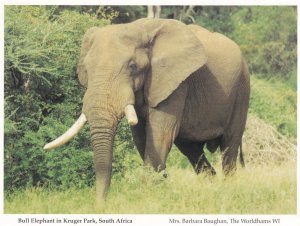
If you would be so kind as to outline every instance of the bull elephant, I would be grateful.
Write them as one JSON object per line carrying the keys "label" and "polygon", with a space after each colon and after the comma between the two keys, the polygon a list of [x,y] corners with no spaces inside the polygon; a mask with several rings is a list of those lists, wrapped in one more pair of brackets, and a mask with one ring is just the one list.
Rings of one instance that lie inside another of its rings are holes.
{"label": "bull elephant", "polygon": [[[96,175],[96,201],[104,200],[110,184],[112,168],[112,153],[113,141],[118,123],[125,114],[131,127],[134,142],[145,165],[152,166],[156,171],[165,170],[167,157],[173,143],[189,160],[197,173],[204,171],[215,175],[215,171],[206,158],[203,151],[205,144],[209,151],[214,152],[219,146],[222,153],[222,165],[225,175],[234,172],[247,116],[250,88],[249,73],[239,47],[231,40],[219,33],[213,33],[197,25],[186,25],[176,20],[162,19],[148,19],[144,18],[128,24],[112,25],[101,28],[93,27],[86,32],[83,39],[77,72],[80,83],[87,88],[83,101],[82,114],[72,127],[63,135],[43,148],[48,149],[54,148],[65,143],[78,133],[87,120],[90,125]],[[241,148],[240,149],[240,159],[243,164]]]}

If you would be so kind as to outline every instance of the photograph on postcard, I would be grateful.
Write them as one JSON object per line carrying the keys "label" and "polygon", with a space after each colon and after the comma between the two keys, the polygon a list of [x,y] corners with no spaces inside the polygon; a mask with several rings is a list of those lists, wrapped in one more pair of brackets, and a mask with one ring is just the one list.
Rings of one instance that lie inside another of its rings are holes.
{"label": "photograph on postcard", "polygon": [[179,5],[175,6],[61,5],[44,5],[38,6],[4,5],[4,214],[270,214],[297,214],[297,167],[296,148],[297,124],[297,6],[203,6]]}

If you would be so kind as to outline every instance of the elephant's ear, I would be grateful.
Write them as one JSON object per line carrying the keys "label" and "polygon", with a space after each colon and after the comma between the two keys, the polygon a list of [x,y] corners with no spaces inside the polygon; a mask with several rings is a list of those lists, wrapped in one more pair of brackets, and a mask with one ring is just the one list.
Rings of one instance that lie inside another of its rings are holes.
{"label": "elephant's ear", "polygon": [[93,42],[93,38],[95,31],[99,28],[95,27],[93,27],[86,31],[86,32],[83,38],[82,44],[81,47],[81,51],[79,61],[77,68],[77,72],[78,78],[81,84],[82,85],[86,87],[88,86],[88,77],[86,68],[84,62],[84,60]]}
{"label": "elephant's ear", "polygon": [[145,26],[148,31],[150,30],[150,39],[152,39],[151,66],[151,70],[149,74],[145,89],[145,95],[150,106],[154,107],[164,100],[190,75],[205,64],[207,60],[207,57],[203,46],[199,39],[191,32],[185,24],[175,20],[158,19],[146,20],[145,18]]}

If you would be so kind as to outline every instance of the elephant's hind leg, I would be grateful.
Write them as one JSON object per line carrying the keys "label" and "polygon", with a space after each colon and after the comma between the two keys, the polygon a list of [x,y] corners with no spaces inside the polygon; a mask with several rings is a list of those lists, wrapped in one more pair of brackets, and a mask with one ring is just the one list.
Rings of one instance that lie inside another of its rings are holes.
{"label": "elephant's hind leg", "polygon": [[[243,71],[239,80],[237,86],[241,91],[237,93],[236,99],[231,117],[229,121],[229,124],[225,131],[227,131],[222,138],[221,146],[222,156],[222,164],[223,170],[225,175],[229,175],[235,172],[239,146],[241,145],[243,133],[244,133],[246,122],[249,103],[249,97],[250,85],[249,74],[244,61],[243,63]],[[240,155],[241,159],[240,160],[243,167],[244,161],[242,153],[242,149]]]}
{"label": "elephant's hind leg", "polygon": [[236,162],[237,160],[239,143],[237,142],[233,142],[225,148],[221,149],[222,153],[222,165],[223,171],[225,175],[229,175],[233,174],[236,170]]}
{"label": "elephant's hind leg", "polygon": [[197,175],[198,174],[203,172],[209,175],[216,175],[216,172],[207,159],[203,150],[204,144],[205,143],[199,142],[198,143],[192,142],[184,142],[177,140],[176,139],[175,144],[184,155],[188,158],[194,169]]}

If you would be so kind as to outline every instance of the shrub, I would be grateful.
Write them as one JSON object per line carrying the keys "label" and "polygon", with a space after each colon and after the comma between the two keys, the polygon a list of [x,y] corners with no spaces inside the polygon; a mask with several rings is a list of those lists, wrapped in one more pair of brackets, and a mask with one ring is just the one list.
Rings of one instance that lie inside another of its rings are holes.
{"label": "shrub", "polygon": [[5,173],[5,190],[11,190],[19,187],[49,185],[54,186],[61,185],[66,187],[71,184],[75,184],[79,186],[92,184],[93,178],[93,166],[91,148],[86,129],[69,145],[52,152],[45,152],[42,148],[44,144],[66,130],[80,113],[83,90],[77,81],[75,70],[79,55],[82,36],[87,29],[92,26],[103,26],[110,23],[110,14],[100,20],[93,15],[66,10],[55,15],[56,7],[20,6],[5,6],[5,70],[4,75],[5,89],[5,157],[4,161]]}
{"label": "shrub", "polygon": [[274,77],[278,77],[286,80],[290,78],[294,69],[296,66],[297,56],[296,52],[297,46],[297,16],[295,7],[287,6],[255,6],[251,7],[244,7],[234,13],[231,18],[231,21],[234,27],[233,32],[229,36],[231,37],[240,45],[249,65],[250,71],[255,74],[260,74],[260,76],[267,78]]}
{"label": "shrub", "polygon": [[276,128],[280,133],[285,135],[289,137],[296,138],[297,132],[297,104],[297,93],[290,87],[277,80],[271,80],[267,81],[253,77],[251,79],[251,88],[250,107],[249,112],[253,113],[262,119]]}

